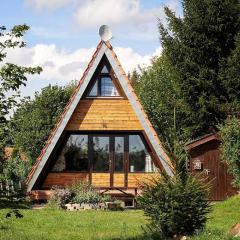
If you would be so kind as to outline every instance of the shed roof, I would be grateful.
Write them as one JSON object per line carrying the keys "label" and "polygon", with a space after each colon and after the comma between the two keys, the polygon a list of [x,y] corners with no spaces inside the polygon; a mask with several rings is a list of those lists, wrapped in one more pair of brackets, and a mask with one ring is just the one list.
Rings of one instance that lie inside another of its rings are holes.
{"label": "shed roof", "polygon": [[195,139],[187,143],[186,146],[187,150],[190,150],[201,145],[214,140],[219,140],[219,135],[216,133],[210,133]]}

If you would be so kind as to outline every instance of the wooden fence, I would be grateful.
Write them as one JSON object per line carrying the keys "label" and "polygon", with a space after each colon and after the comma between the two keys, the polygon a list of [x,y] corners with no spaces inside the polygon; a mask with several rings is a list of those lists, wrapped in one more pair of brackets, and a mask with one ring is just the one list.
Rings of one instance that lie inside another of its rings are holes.
{"label": "wooden fence", "polygon": [[14,182],[11,180],[8,180],[4,181],[0,181],[0,197],[7,197],[16,196],[24,192],[24,186],[23,182],[19,181],[20,182]]}

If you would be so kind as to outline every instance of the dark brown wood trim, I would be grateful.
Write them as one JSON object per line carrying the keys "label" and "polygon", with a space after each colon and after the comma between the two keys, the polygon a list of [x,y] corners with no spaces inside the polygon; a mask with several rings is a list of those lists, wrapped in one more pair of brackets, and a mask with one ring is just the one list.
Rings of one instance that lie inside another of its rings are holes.
{"label": "dark brown wood trim", "polygon": [[114,149],[115,141],[115,137],[111,136],[109,138],[109,144],[110,144],[109,148],[110,152],[109,153],[110,169],[110,186],[113,187],[114,180],[113,177],[115,164],[114,163]]}
{"label": "dark brown wood trim", "polygon": [[89,167],[89,184],[92,184],[92,180],[93,166],[93,161],[92,163],[93,159],[93,139],[92,134],[87,135],[89,136],[88,139],[88,151]]}
{"label": "dark brown wood trim", "polygon": [[124,158],[125,162],[124,167],[125,165],[124,173],[125,171],[124,184],[124,185],[127,189],[128,185],[128,178],[129,162],[129,136],[127,135],[123,138],[125,138],[124,141],[125,139],[124,144]]}

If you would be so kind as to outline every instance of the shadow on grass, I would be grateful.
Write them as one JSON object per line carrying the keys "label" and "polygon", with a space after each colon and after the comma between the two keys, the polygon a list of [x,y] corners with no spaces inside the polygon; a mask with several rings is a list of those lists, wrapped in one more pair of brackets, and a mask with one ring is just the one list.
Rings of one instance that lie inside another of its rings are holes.
{"label": "shadow on grass", "polygon": [[134,237],[126,237],[122,238],[122,237],[109,238],[106,240],[151,240],[153,239],[151,235],[146,234],[142,234],[142,235]]}
{"label": "shadow on grass", "polygon": [[123,238],[110,238],[106,240],[146,240],[146,239],[150,240],[152,239],[147,236],[137,236],[139,237],[135,237]]}
{"label": "shadow on grass", "polygon": [[30,203],[28,202],[24,199],[19,199],[15,200],[6,198],[0,198],[0,209],[29,209],[30,207]]}

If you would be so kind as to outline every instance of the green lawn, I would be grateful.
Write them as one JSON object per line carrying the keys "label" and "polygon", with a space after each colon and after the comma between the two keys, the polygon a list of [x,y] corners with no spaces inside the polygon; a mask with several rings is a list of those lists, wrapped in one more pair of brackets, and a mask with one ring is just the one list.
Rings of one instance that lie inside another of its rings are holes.
{"label": "green lawn", "polygon": [[[143,237],[143,232],[141,226],[145,225],[147,221],[140,210],[129,210],[121,212],[86,211],[78,212],[70,212],[58,210],[48,210],[50,209],[36,210],[22,209],[20,210],[24,217],[23,219],[13,219],[15,218],[6,219],[5,216],[8,211],[7,204],[0,202],[0,207],[5,209],[0,210],[0,240],[31,240],[47,240],[47,239],[51,240],[96,239],[110,239],[108,240],[124,239],[131,240],[148,239],[147,237]],[[218,203],[214,205],[214,211],[209,215],[209,219],[206,230],[198,235],[193,237],[192,239],[207,240],[205,239],[214,240],[234,239],[227,236],[227,233],[231,226],[240,220],[240,197],[239,196],[230,199],[224,202]],[[24,207],[23,203],[20,207]]]}

